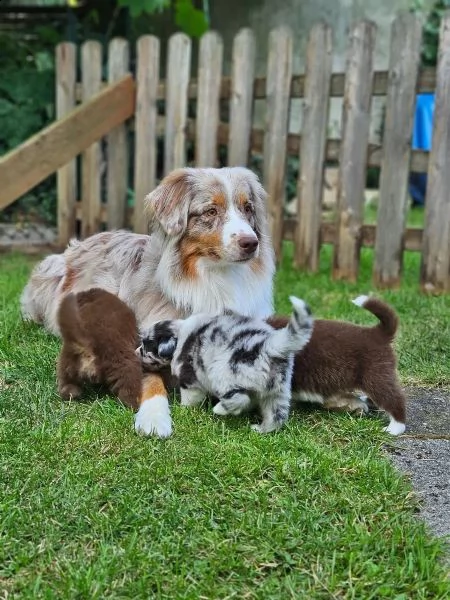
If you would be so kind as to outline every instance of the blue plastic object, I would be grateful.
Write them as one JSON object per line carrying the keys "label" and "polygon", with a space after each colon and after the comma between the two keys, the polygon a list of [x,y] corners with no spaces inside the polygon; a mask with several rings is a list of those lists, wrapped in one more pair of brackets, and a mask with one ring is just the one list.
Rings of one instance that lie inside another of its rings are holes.
{"label": "blue plastic object", "polygon": [[[432,141],[433,122],[435,95],[431,94],[419,94],[416,99],[416,104],[412,143],[412,148],[428,151],[431,149]],[[427,178],[427,173],[411,173],[409,183],[409,189],[414,205],[424,205],[426,192]]]}

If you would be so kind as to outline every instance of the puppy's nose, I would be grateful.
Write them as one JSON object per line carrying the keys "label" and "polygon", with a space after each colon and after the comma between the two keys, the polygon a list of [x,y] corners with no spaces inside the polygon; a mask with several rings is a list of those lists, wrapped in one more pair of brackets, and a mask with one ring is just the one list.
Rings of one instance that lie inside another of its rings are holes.
{"label": "puppy's nose", "polygon": [[238,239],[238,246],[242,249],[244,253],[249,254],[253,253],[257,249],[258,245],[258,240],[255,236],[249,235],[241,235]]}

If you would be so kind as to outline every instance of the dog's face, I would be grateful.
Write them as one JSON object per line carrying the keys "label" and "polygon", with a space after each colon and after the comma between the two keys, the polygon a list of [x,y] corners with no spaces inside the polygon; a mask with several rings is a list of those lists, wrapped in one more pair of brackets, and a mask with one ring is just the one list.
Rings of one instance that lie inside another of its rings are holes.
{"label": "dog's face", "polygon": [[180,169],[169,174],[155,190],[146,199],[147,208],[153,222],[159,225],[167,236],[172,236],[178,239],[181,262],[187,275],[196,273],[197,261],[202,260],[204,264],[212,263],[216,264],[245,263],[259,257],[261,240],[267,231],[265,202],[266,195],[256,176],[248,169],[236,167],[217,169]]}
{"label": "dog's face", "polygon": [[141,332],[141,345],[137,348],[136,353],[141,359],[143,366],[148,370],[157,371],[169,365],[173,357],[177,344],[177,340],[174,321],[167,320],[156,323],[144,332]]}

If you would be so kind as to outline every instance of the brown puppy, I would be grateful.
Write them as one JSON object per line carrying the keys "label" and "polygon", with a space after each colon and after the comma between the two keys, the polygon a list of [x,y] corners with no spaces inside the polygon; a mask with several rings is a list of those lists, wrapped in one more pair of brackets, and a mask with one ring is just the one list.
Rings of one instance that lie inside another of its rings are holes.
{"label": "brown puppy", "polygon": [[[368,396],[375,405],[388,413],[391,423],[384,429],[393,435],[401,435],[405,430],[405,397],[398,380],[396,372],[396,358],[391,345],[398,327],[398,317],[390,306],[378,299],[361,296],[352,301],[357,305],[366,309],[379,319],[379,324],[373,327],[364,327],[344,322],[327,320],[316,320],[311,339],[302,351],[296,353],[292,383],[293,396],[300,400],[320,403],[330,408],[337,408],[345,396],[355,391],[361,391]],[[267,320],[275,328],[285,327],[289,317],[274,317]]]}
{"label": "brown puppy", "polygon": [[77,398],[81,395],[83,383],[104,383],[126,405],[134,409],[138,409],[142,383],[142,371],[141,362],[134,352],[139,343],[136,321],[133,311],[116,296],[104,290],[95,288],[75,294],[71,293],[64,297],[59,307],[57,318],[63,341],[63,345],[58,361],[57,375],[59,393],[64,399]]}

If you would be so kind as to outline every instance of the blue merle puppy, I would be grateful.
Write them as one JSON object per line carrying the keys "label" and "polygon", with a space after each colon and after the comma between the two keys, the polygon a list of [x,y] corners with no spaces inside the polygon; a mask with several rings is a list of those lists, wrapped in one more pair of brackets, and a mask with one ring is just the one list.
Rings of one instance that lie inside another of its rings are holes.
{"label": "blue merle puppy", "polygon": [[145,331],[141,331],[142,343],[139,349],[144,368],[159,369],[171,362],[172,374],[178,379],[181,390],[181,405],[193,406],[201,403],[207,394],[220,400],[212,409],[216,415],[236,415],[256,406],[262,414],[262,423],[251,427],[257,432],[266,433],[279,429],[286,421],[290,413],[291,383],[294,354],[302,349],[310,340],[313,328],[313,318],[307,304],[301,299],[290,297],[293,308],[293,312],[287,325],[282,329],[276,330],[266,322],[229,312],[219,316],[197,314],[183,320],[167,320],[158,322]]}

